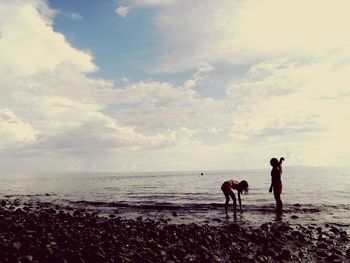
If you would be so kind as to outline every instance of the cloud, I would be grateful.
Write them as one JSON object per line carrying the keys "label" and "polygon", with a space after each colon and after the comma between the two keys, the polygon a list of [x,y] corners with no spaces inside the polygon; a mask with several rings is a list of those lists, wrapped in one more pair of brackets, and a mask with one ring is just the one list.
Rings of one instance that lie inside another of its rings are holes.
{"label": "cloud", "polygon": [[[335,2],[310,0],[306,3],[302,1],[273,0],[263,1],[258,0],[236,1],[224,0],[219,3],[207,0],[200,1],[195,0],[187,1],[166,1],[167,4],[158,7],[153,18],[154,25],[158,28],[166,41],[164,54],[160,57],[154,69],[155,72],[177,72],[197,67],[204,63],[231,63],[235,64],[252,63],[258,60],[274,57],[281,57],[318,58],[333,52],[346,52],[349,56],[349,48],[350,38],[345,32],[345,26],[350,23],[350,19],[345,10],[349,10],[349,2],[345,0],[339,0]],[[137,2],[131,1],[130,5],[137,7]]]}
{"label": "cloud", "polygon": [[38,133],[35,129],[15,115],[15,113],[8,109],[0,109],[0,149],[3,148],[22,145],[35,141],[36,137]]}
{"label": "cloud", "polygon": [[1,19],[0,28],[2,36],[0,40],[0,54],[1,58],[0,65],[0,70],[15,74],[32,74],[44,70],[53,70],[58,64],[67,64],[75,67],[82,72],[91,72],[97,69],[92,61],[93,59],[88,52],[75,49],[68,43],[63,35],[54,31],[51,25],[51,20],[54,13],[43,1],[19,1],[9,2],[7,1],[0,4],[0,15]]}
{"label": "cloud", "polygon": [[77,21],[77,20],[81,20],[82,18],[82,16],[78,13],[72,13],[70,14],[69,15],[70,19]]}
{"label": "cloud", "polygon": [[[153,81],[127,82],[125,87],[116,87],[111,81],[88,77],[84,68],[84,61],[77,59],[75,55],[83,53],[70,45],[61,34],[54,32],[50,23],[50,8],[45,6],[45,20],[33,2],[18,2],[17,5],[6,4],[0,5],[1,11],[16,10],[23,13],[12,16],[3,16],[1,25],[5,33],[0,51],[4,53],[15,40],[10,33],[26,40],[16,43],[18,47],[13,47],[17,53],[11,53],[6,60],[1,61],[0,77],[2,81],[0,96],[1,101],[0,122],[0,138],[2,142],[0,149],[3,169],[12,170],[20,169],[45,171],[52,169],[64,170],[87,169],[115,169],[115,162],[119,168],[143,170],[147,162],[145,156],[150,152],[154,159],[165,154],[169,160],[173,159],[167,167],[175,166],[174,154],[179,151],[189,151],[195,147],[201,147],[202,143],[198,136],[204,133],[200,127],[204,123],[211,125],[207,119],[210,114],[216,115],[222,106],[210,98],[202,98],[193,88],[214,68],[208,64],[201,65],[191,77],[192,85],[176,86],[168,82]],[[35,44],[38,38],[47,40],[47,49],[42,50],[43,59],[36,57],[35,48],[31,52],[23,43]],[[64,49],[68,52],[54,60],[46,52],[54,55]],[[27,62],[16,57],[22,52],[27,52]],[[126,165],[130,160],[131,156],[135,156],[133,165]],[[86,61],[92,63],[91,55],[85,54]],[[192,116],[198,116],[198,121],[193,123]],[[28,31],[36,29],[37,34],[29,34]],[[32,19],[25,19],[27,12]],[[14,166],[14,159],[18,161],[18,165]],[[23,20],[29,22],[23,27]]]}
{"label": "cloud", "polygon": [[[280,60],[267,61],[253,66],[245,78],[230,84],[227,88],[228,97],[239,106],[233,114],[230,135],[233,141],[241,145],[258,145],[273,148],[280,148],[285,152],[293,152],[294,161],[303,160],[308,164],[318,165],[321,161],[324,164],[338,163],[337,159],[329,156],[349,155],[349,151],[343,147],[343,142],[347,140],[345,135],[350,118],[350,112],[346,110],[350,94],[350,84],[345,74],[350,70],[349,65],[344,64],[335,66],[333,57],[329,57],[327,60],[304,64]],[[327,149],[327,154],[320,154],[321,149]]]}
{"label": "cloud", "polygon": [[115,11],[117,15],[118,15],[124,18],[127,16],[131,8],[132,7],[126,6],[119,6]]}

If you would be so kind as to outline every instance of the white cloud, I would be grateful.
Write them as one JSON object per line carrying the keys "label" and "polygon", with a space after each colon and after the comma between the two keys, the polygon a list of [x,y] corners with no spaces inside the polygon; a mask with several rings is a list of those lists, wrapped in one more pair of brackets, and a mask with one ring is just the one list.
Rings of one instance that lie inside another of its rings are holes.
{"label": "white cloud", "polygon": [[[210,125],[207,119],[209,115],[215,115],[221,108],[220,104],[209,98],[201,98],[193,88],[213,67],[207,64],[199,67],[192,77],[193,83],[190,87],[177,87],[170,83],[155,81],[143,81],[128,84],[123,88],[116,88],[111,81],[87,77],[84,68],[84,60],[77,59],[76,55],[83,53],[70,46],[62,35],[53,31],[50,23],[50,10],[47,5],[45,20],[32,2],[18,2],[18,5],[0,5],[1,10],[4,14],[16,10],[20,12],[13,16],[3,16],[1,26],[5,30],[0,47],[0,53],[7,56],[0,63],[0,78],[2,82],[0,95],[1,103],[0,136],[2,140],[0,153],[4,167],[9,170],[18,169],[35,170],[60,169],[104,169],[102,163],[108,167],[132,167],[139,170],[145,169],[141,164],[147,163],[144,156],[148,152],[152,152],[153,159],[168,152],[167,158],[173,159],[176,151],[189,151],[195,147],[199,147],[202,143],[197,137],[203,133],[199,127],[203,123]],[[44,40],[48,43],[40,52],[45,57],[37,57],[34,43]],[[26,39],[11,47],[17,52],[9,54],[6,53],[16,38]],[[130,166],[124,164],[130,161],[130,156],[139,156],[134,159],[135,164]],[[92,63],[91,56],[84,54],[87,62]],[[198,121],[193,123],[192,116],[198,116]],[[14,166],[13,159],[17,160],[19,165]],[[28,53],[22,60],[21,53]],[[30,34],[31,29],[36,34]],[[106,164],[103,160],[110,160]],[[30,19],[26,18],[28,12]],[[42,166],[43,162],[48,165]],[[29,43],[30,47],[25,46]]]}
{"label": "white cloud", "polygon": [[33,129],[30,124],[23,121],[10,110],[8,109],[0,109],[0,149],[5,147],[21,146],[28,143],[35,141],[38,132]]}
{"label": "white cloud", "polygon": [[[350,83],[346,75],[350,69],[349,65],[335,66],[331,57],[328,60],[304,64],[295,64],[281,60],[265,62],[254,66],[245,78],[228,86],[227,91],[230,99],[239,105],[232,118],[231,138],[238,144],[258,144],[272,147],[283,144],[284,152],[294,151],[294,158],[299,153],[297,160],[307,160],[306,163],[316,165],[320,163],[331,165],[338,162],[332,156],[344,155],[349,154],[349,150],[344,148],[345,135],[348,131],[350,116],[350,112],[347,108],[350,95]],[[327,154],[320,154],[321,149],[327,149]],[[299,150],[295,151],[296,146]]]}
{"label": "white cloud", "polygon": [[312,0],[307,2],[299,0],[294,1],[282,0],[271,0],[265,1],[257,0],[237,1],[225,0],[218,2],[206,0],[191,0],[187,1],[174,1],[157,9],[153,20],[155,24],[163,34],[168,48],[160,59],[158,67],[153,68],[157,72],[172,72],[181,71],[196,67],[204,63],[209,63],[213,64],[222,62],[239,64],[244,63],[251,63],[264,58],[286,56],[292,56],[301,58],[320,57],[333,52],[346,52],[348,56],[350,38],[346,33],[346,25],[350,23],[350,19],[346,11],[350,8],[350,3],[345,0],[338,0],[334,2]]}
{"label": "white cloud", "polygon": [[124,18],[127,16],[131,8],[132,7],[126,6],[119,6],[115,11],[117,15],[118,15]]}
{"label": "white cloud", "polygon": [[82,18],[82,16],[78,13],[72,13],[69,15],[70,19],[77,21],[77,20],[81,20]]}
{"label": "white cloud", "polygon": [[[0,15],[1,19],[0,28],[1,32],[0,47],[0,70],[9,72],[13,74],[31,74],[47,69],[52,70],[59,64],[66,64],[71,65],[83,72],[90,72],[96,70],[96,66],[92,63],[92,57],[85,51],[81,51],[74,48],[66,41],[63,35],[54,31],[51,25],[51,16],[53,12],[49,12],[49,7],[42,1],[19,1],[9,2],[0,3]],[[41,10],[46,10],[43,16],[43,11],[39,12]],[[37,9],[38,5],[42,8]]]}

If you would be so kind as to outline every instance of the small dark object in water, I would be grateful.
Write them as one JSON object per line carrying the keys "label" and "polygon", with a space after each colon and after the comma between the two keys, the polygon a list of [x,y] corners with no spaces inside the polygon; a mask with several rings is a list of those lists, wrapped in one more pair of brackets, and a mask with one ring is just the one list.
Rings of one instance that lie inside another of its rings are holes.
{"label": "small dark object in water", "polygon": [[294,219],[298,219],[300,217],[296,215],[292,215],[291,218]]}

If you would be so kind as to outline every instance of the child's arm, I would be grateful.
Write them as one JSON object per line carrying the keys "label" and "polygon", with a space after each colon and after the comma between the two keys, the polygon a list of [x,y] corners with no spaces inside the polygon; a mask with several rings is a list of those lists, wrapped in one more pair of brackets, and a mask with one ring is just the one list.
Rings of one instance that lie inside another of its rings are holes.
{"label": "child's arm", "polygon": [[269,188],[269,192],[271,193],[273,188],[273,175],[271,170],[271,184]]}
{"label": "child's arm", "polygon": [[240,208],[240,212],[243,213],[241,201],[240,191],[238,191],[238,199]]}

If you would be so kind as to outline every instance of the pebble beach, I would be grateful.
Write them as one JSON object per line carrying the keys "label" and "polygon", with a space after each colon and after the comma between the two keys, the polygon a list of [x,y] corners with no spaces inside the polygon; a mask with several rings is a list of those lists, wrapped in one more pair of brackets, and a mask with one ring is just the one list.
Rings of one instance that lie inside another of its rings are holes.
{"label": "pebble beach", "polygon": [[319,224],[299,225],[281,221],[261,222],[260,226],[241,225],[232,222],[215,225],[190,223],[182,224],[175,224],[165,220],[155,220],[148,218],[126,218],[121,215],[100,216],[97,212],[60,206],[49,202],[22,203],[4,198],[1,202],[0,215],[0,254],[1,262],[152,262],[302,262],[350,262],[350,239],[347,232],[347,227],[328,224]]}

